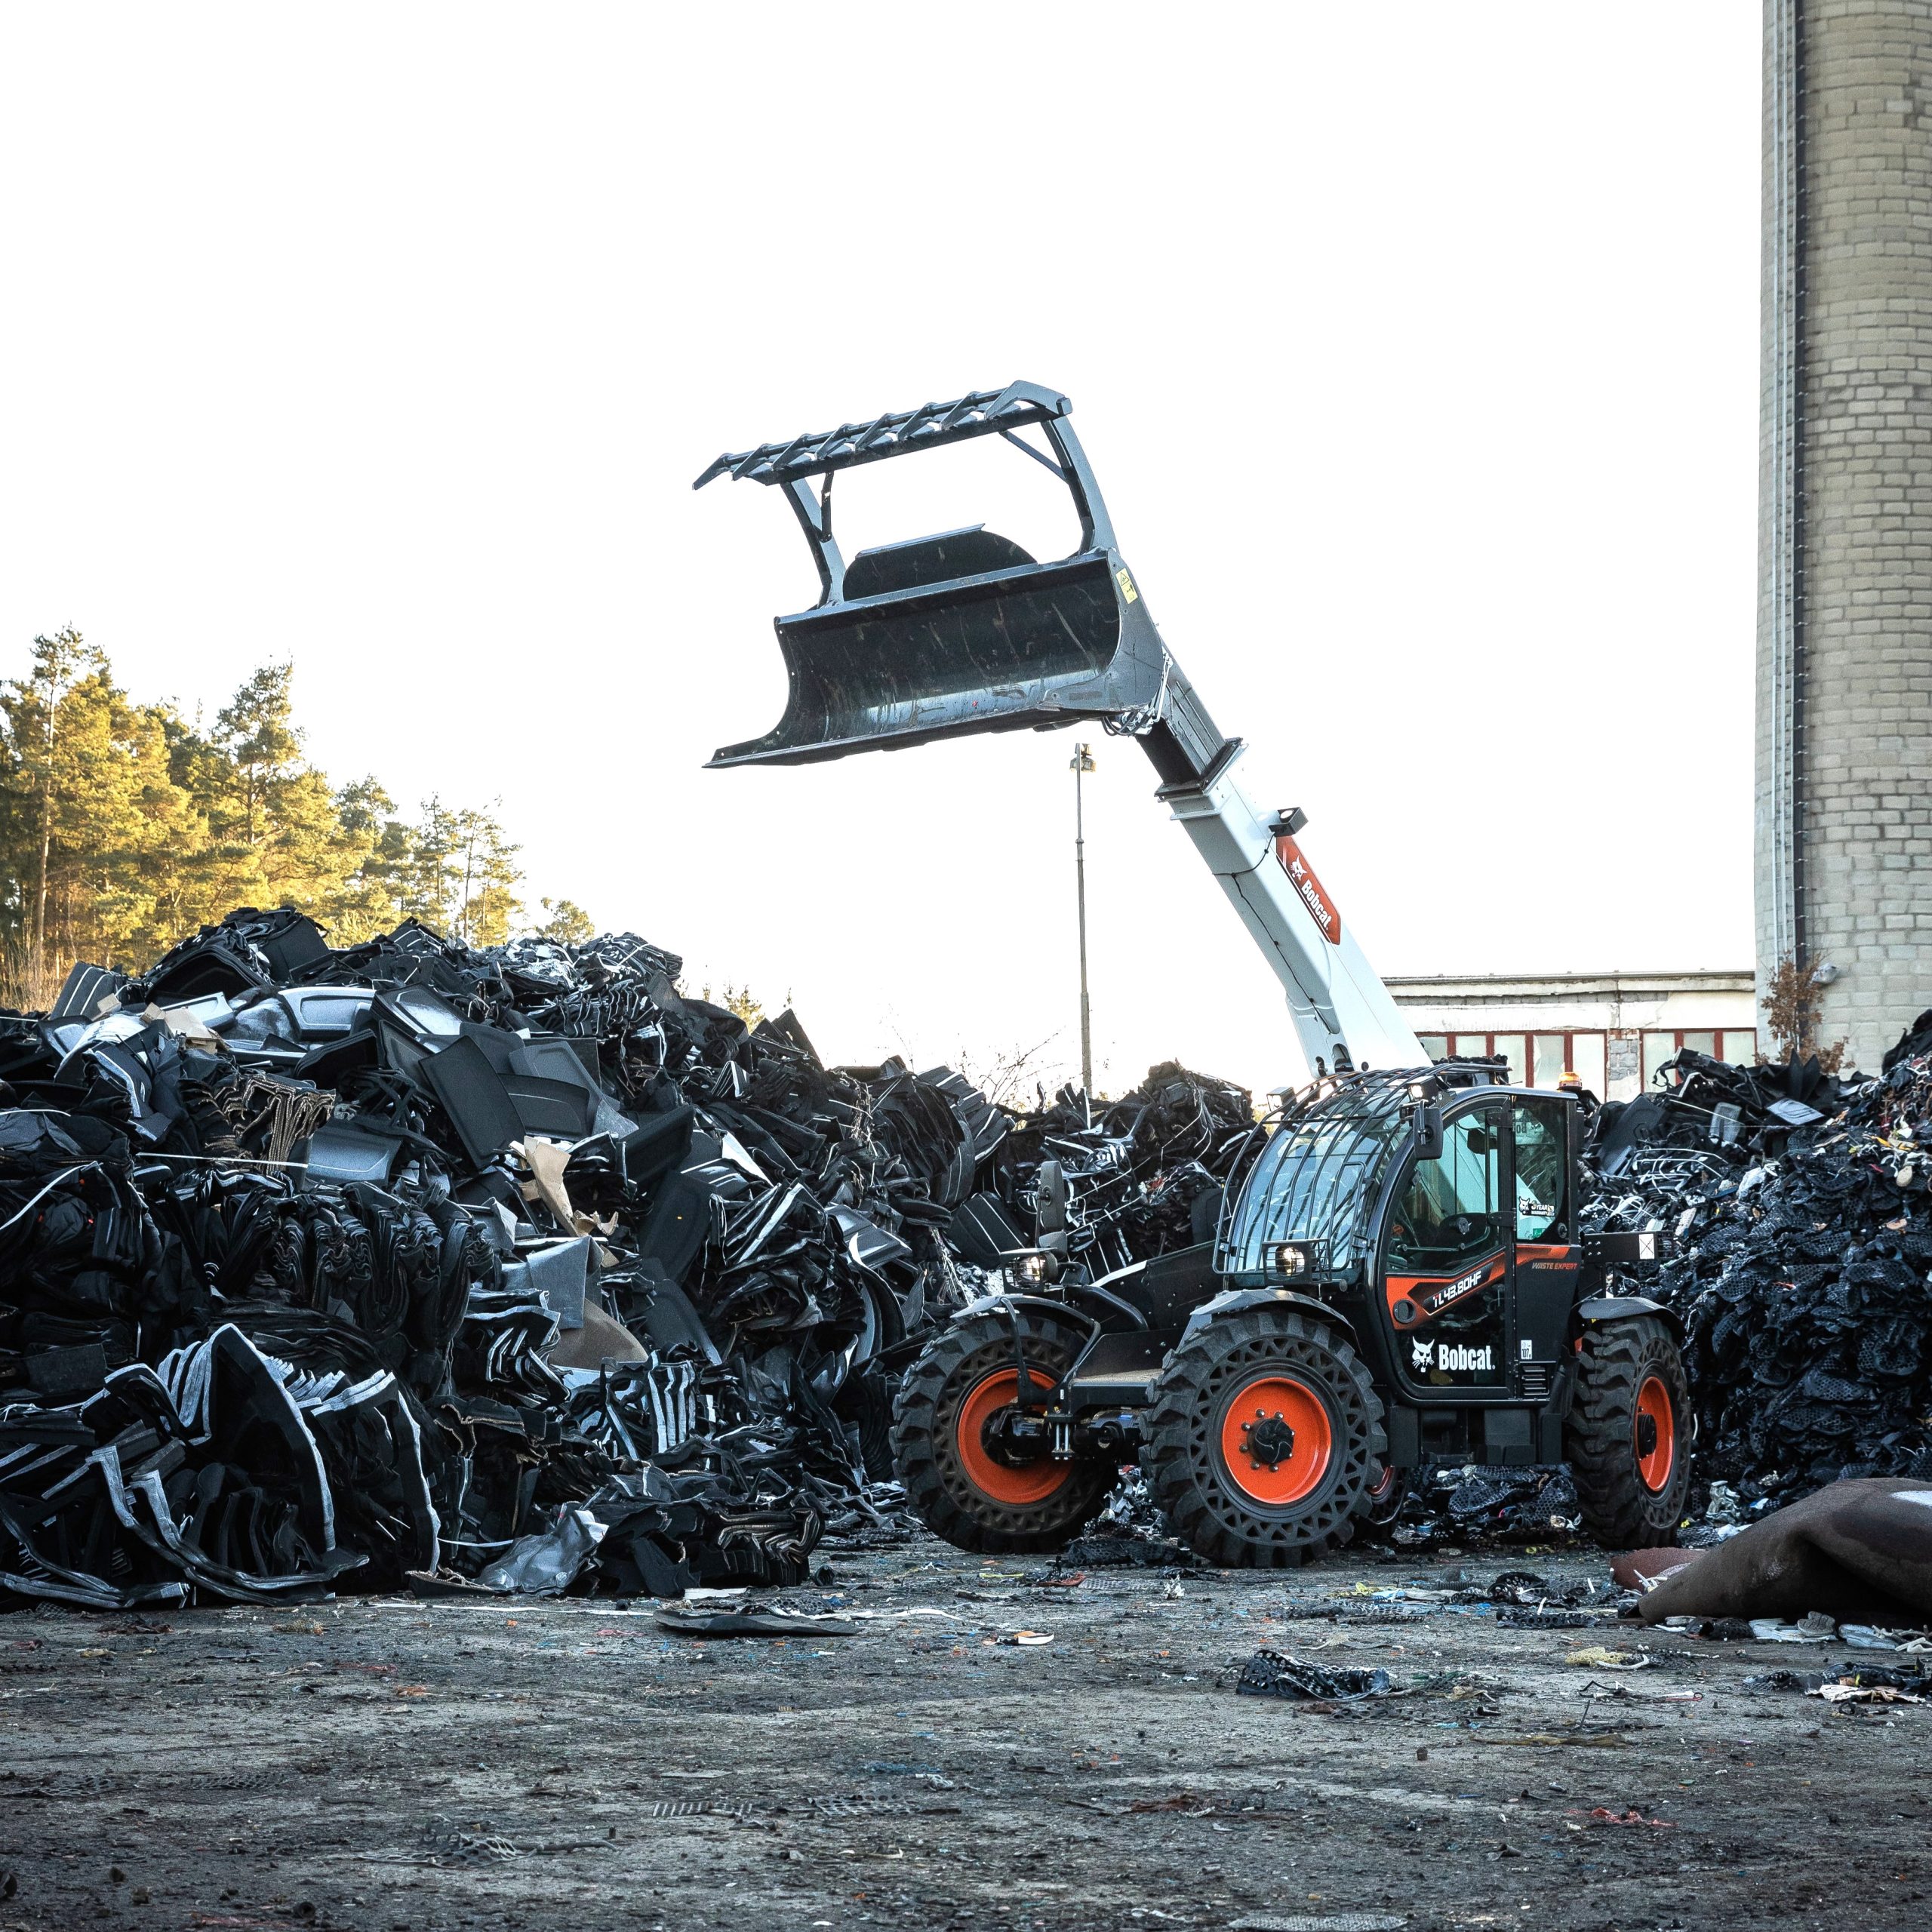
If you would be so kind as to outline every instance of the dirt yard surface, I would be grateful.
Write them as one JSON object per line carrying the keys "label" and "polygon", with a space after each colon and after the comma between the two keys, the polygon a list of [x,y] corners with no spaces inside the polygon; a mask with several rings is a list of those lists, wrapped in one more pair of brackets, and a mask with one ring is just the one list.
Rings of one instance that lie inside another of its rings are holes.
{"label": "dirt yard surface", "polygon": [[[0,1929],[55,1932],[101,1921],[165,1928],[783,1927],[1924,1927],[1932,1920],[1932,1705],[1831,1711],[1817,1697],[1746,1684],[1754,1675],[1854,1663],[1845,1648],[1705,1641],[1598,1619],[1588,1629],[1505,1628],[1494,1611],[1438,1605],[1401,1624],[1371,1593],[1407,1586],[1436,1591],[1527,1567],[1556,1580],[1604,1574],[1601,1557],[1346,1557],[1291,1576],[1052,1568],[1017,1558],[981,1562],[922,1537],[885,1552],[829,1555],[835,1581],[774,1598],[799,1611],[851,1617],[859,1634],[696,1641],[660,1630],[648,1604],[565,1601],[525,1607],[370,1598],[275,1613],[248,1608],[106,1618],[42,1610],[0,1619]],[[1315,1706],[1235,1693],[1240,1666],[1259,1649],[1389,1675],[1396,1695]],[[1636,1670],[1567,1662],[1592,1644],[1647,1657]]]}

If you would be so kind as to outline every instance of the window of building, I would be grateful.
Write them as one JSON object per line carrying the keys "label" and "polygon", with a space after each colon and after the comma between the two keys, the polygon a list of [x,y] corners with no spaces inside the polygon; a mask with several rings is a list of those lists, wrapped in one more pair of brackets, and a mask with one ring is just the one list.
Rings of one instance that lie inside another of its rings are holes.
{"label": "window of building", "polygon": [[1606,1078],[1607,1034],[1600,1031],[1566,1030],[1530,1034],[1518,1032],[1460,1032],[1449,1035],[1420,1035],[1424,1048],[1434,1057],[1442,1057],[1452,1050],[1457,1056],[1472,1057],[1504,1057],[1512,1084],[1555,1088],[1565,1072],[1575,1072],[1590,1091],[1601,1097]]}
{"label": "window of building", "polygon": [[1554,1087],[1567,1069],[1566,1038],[1562,1033],[1539,1033],[1533,1037],[1531,1084],[1544,1087]]}
{"label": "window of building", "polygon": [[1460,1032],[1452,1036],[1454,1051],[1458,1056],[1478,1058],[1500,1056],[1506,1059],[1512,1083],[1525,1084],[1527,1067],[1527,1036],[1520,1032],[1484,1033]]}
{"label": "window of building", "polygon": [[1573,1032],[1568,1035],[1570,1067],[1578,1076],[1586,1090],[1601,1099],[1606,1095],[1607,1077],[1607,1037],[1604,1032]]}
{"label": "window of building", "polygon": [[1644,1083],[1647,1088],[1653,1083],[1659,1070],[1686,1047],[1733,1064],[1750,1065],[1756,1057],[1756,1032],[1755,1029],[1725,1029],[1712,1031],[1655,1029],[1644,1031],[1642,1038]]}

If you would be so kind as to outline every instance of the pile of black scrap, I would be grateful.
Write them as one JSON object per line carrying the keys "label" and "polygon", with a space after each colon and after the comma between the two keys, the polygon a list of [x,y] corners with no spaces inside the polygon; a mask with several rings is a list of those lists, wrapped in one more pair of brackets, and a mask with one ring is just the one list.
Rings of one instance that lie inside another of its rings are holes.
{"label": "pile of black scrap", "polygon": [[1252,1097],[1246,1089],[1167,1062],[1152,1068],[1140,1085],[1117,1101],[1093,1103],[1070,1086],[1013,1121],[980,1189],[954,1219],[948,1235],[960,1260],[987,1272],[1000,1265],[1001,1254],[1032,1247],[1043,1232],[1065,1234],[1065,1259],[1094,1279],[1128,1265],[1212,1238],[1229,1168],[1255,1126]]}
{"label": "pile of black scrap", "polygon": [[757,1024],[678,990],[678,959],[629,935],[473,950],[412,921],[368,944],[337,950],[300,913],[242,911],[176,948],[140,979],[78,966],[50,1013],[0,1019],[0,1597],[118,1605],[188,1597],[300,1598],[336,1587],[415,1587],[426,1594],[592,1586],[669,1594],[694,1585],[799,1581],[826,1526],[875,1524],[897,1505],[884,1438],[895,1367],[964,1291],[943,1232],[993,1171],[1009,1119],[948,1070],[826,1069],[792,1014]]}
{"label": "pile of black scrap", "polygon": [[1686,1052],[1664,1071],[1668,1088],[1601,1115],[1592,1155],[1598,1186],[1585,1220],[1591,1226],[1658,1229],[1671,1252],[1656,1278],[1637,1287],[1674,1308],[1685,1324],[1684,1360],[1697,1410],[1699,1474],[1732,1486],[1748,1514],[1841,1478],[1932,1472],[1932,1014],[1925,1014],[1887,1057],[1877,1078],[1826,1076],[1814,1062],[1741,1069]]}
{"label": "pile of black scrap", "polygon": [[1629,1101],[1605,1103],[1593,1115],[1584,1164],[1592,1187],[1584,1220],[1591,1229],[1637,1229],[1683,1225],[1685,1209],[1730,1198],[1751,1171],[1782,1155],[1794,1136],[1819,1125],[1839,1109],[1843,1082],[1822,1070],[1816,1057],[1749,1067],[1727,1063],[1687,1048],[1660,1069],[1658,1087]]}

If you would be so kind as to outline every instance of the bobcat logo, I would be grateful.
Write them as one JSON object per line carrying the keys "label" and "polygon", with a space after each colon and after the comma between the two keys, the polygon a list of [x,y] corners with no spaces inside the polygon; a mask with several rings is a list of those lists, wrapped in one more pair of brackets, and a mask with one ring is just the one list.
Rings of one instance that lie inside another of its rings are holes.
{"label": "bobcat logo", "polygon": [[1494,1374],[1494,1366],[1493,1345],[1473,1346],[1445,1342],[1438,1346],[1436,1343],[1415,1340],[1411,1343],[1412,1366],[1416,1374],[1427,1374],[1432,1368],[1446,1374],[1463,1373]]}

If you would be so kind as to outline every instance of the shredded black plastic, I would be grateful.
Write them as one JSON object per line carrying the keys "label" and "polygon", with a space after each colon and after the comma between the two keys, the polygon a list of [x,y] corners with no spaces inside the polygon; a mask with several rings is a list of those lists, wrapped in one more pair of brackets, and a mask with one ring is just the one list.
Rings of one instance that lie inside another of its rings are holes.
{"label": "shredded black plastic", "polygon": [[1366,1671],[1305,1663],[1285,1654],[1265,1649],[1257,1652],[1244,1666],[1236,1684],[1237,1694],[1274,1697],[1300,1700],[1352,1701],[1387,1695],[1392,1683],[1386,1670]]}

